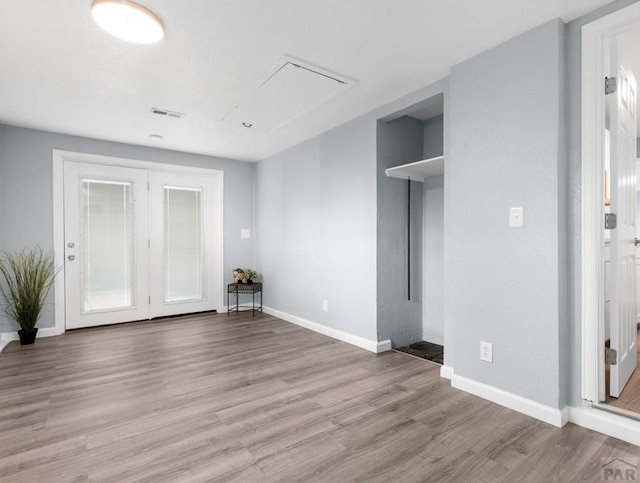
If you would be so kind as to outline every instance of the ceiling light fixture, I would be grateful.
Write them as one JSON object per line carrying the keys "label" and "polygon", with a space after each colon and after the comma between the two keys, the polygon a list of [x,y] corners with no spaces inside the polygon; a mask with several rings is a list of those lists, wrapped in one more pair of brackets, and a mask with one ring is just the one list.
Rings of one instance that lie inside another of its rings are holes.
{"label": "ceiling light fixture", "polygon": [[94,20],[103,30],[123,40],[134,43],[147,44],[158,42],[164,37],[164,27],[162,21],[152,12],[146,8],[134,2],[127,0],[94,0],[91,4],[91,13]]}

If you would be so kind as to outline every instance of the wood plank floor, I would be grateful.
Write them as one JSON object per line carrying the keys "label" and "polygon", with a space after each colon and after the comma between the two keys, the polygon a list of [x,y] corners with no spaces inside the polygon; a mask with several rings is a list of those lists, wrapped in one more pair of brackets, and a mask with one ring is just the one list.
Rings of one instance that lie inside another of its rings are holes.
{"label": "wood plank floor", "polygon": [[[640,351],[638,351],[636,369],[624,389],[619,398],[613,398],[609,396],[606,401],[606,404],[640,414]],[[637,334],[637,343],[640,344],[640,329]],[[607,380],[609,379],[609,372],[607,366]],[[607,388],[609,387],[607,381]]]}
{"label": "wood plank floor", "polygon": [[214,315],[210,314],[74,331],[59,337],[39,339],[34,346],[22,347],[13,342],[0,355],[0,482],[98,482],[295,481],[350,482],[354,481],[447,482],[599,481],[602,464],[615,457],[639,457],[639,448],[572,425],[558,429],[450,387],[449,382],[439,377],[439,366],[395,351],[376,355],[265,315]]}

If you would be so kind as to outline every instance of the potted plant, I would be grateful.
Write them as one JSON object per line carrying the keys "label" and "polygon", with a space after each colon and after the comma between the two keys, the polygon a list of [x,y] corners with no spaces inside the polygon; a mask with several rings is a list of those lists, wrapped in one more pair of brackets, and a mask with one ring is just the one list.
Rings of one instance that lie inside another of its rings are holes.
{"label": "potted plant", "polygon": [[4,251],[0,253],[0,270],[4,283],[0,285],[0,291],[5,304],[4,309],[7,316],[18,324],[20,328],[19,333],[21,345],[33,344],[38,330],[35,326],[41,314],[45,302],[54,280],[55,273],[53,257],[44,253],[39,246],[32,250],[25,249],[20,252],[12,252]]}
{"label": "potted plant", "polygon": [[244,269],[243,279],[243,283],[253,283],[253,279],[257,278],[257,272],[251,269]]}

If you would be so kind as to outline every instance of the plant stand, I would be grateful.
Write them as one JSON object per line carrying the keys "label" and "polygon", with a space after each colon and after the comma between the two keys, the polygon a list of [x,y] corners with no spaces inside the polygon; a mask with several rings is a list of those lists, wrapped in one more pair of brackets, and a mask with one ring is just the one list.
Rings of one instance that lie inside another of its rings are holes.
{"label": "plant stand", "polygon": [[[252,283],[234,283],[228,284],[227,295],[227,299],[228,317],[231,312],[252,311],[252,317],[258,311],[262,312],[262,301],[263,297],[262,293],[263,289],[262,283],[258,282]],[[239,297],[240,294],[252,294],[252,306],[240,310]],[[230,306],[230,300],[233,294],[235,294],[236,301],[235,306]],[[256,306],[256,294],[260,294],[259,306]]]}

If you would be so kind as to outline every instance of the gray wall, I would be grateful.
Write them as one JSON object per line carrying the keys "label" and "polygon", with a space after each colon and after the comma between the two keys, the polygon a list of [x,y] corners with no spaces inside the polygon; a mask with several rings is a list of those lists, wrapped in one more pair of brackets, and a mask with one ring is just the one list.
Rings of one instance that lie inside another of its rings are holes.
{"label": "gray wall", "polygon": [[[387,177],[384,171],[388,168],[417,161],[423,159],[423,123],[418,120],[405,116],[390,122],[378,121],[377,144],[377,322],[379,340],[391,339],[394,347],[407,346],[422,339],[422,260],[423,183],[411,182],[410,243],[410,260],[408,260],[407,231],[407,209],[408,181]],[[408,269],[410,276],[410,291],[408,285]]]}
{"label": "gray wall", "polygon": [[[427,341],[443,345],[444,341],[444,198],[444,176],[428,178],[423,185],[424,213],[423,246],[423,293],[422,338]],[[424,121],[423,140],[423,156],[426,159],[444,155],[444,120],[442,115]]]}
{"label": "gray wall", "polygon": [[[253,228],[253,190],[255,170],[255,164],[210,157],[63,135],[40,131],[0,125],[0,173],[0,210],[2,222],[0,237],[0,248],[10,250],[39,245],[45,250],[53,250],[52,177],[52,150],[56,149],[172,164],[224,170],[224,267],[225,281],[232,278],[232,270],[237,266],[248,267],[254,265],[254,239],[240,239],[240,228]],[[48,308],[42,317],[38,327],[53,327],[53,308],[48,303]],[[14,324],[7,320],[1,320],[0,332],[15,330]]]}
{"label": "gray wall", "polygon": [[425,120],[423,124],[423,159],[427,159],[443,155],[444,151],[444,119],[442,115]]}
{"label": "gray wall", "polygon": [[568,344],[562,348],[568,353],[569,364],[563,377],[571,381],[566,386],[566,397],[570,405],[579,405],[581,401],[581,368],[582,308],[581,289],[582,279],[581,256],[582,205],[581,200],[582,155],[581,144],[582,140],[581,133],[581,75],[582,63],[581,32],[582,26],[615,11],[638,2],[635,0],[617,0],[566,25],[566,90],[565,105],[567,110],[568,170],[567,188],[568,192],[568,221],[567,226],[568,248],[568,275],[569,279],[568,302]]}
{"label": "gray wall", "polygon": [[[354,121],[258,163],[256,190],[256,219],[258,271],[264,273],[266,306],[373,341],[377,340],[375,325],[375,273],[376,228],[375,171],[371,163],[375,160],[375,123]],[[329,301],[329,312],[322,312],[322,300]]]}
{"label": "gray wall", "polygon": [[423,193],[424,203],[423,258],[423,284],[422,340],[444,345],[444,210],[444,176],[437,176],[425,180]]}
{"label": "gray wall", "polygon": [[[376,268],[377,238],[377,158],[376,141],[378,120],[392,114],[397,118],[409,112],[416,103],[445,92],[448,82],[441,80],[374,110],[332,130],[258,163],[256,174],[256,240],[258,269],[262,272],[266,283],[265,304],[270,307],[372,341],[378,341]],[[322,312],[322,300],[329,300],[329,312]],[[308,267],[310,271],[299,273],[297,267]]]}
{"label": "gray wall", "polygon": [[[2,174],[3,170],[2,163],[2,156],[4,141],[4,130],[2,125],[0,125],[0,214],[2,207],[2,194],[4,190],[2,184]],[[4,224],[0,222],[0,250],[2,247],[1,243],[2,237],[4,230]],[[2,323],[0,321],[0,334],[3,330],[2,327]],[[2,311],[0,308],[0,314]]]}
{"label": "gray wall", "polygon": [[[561,207],[559,165],[564,128],[561,124],[563,38],[565,25],[557,19],[451,68],[450,82],[451,154],[445,176],[451,176],[451,215],[445,219],[451,228],[445,240],[448,276],[445,297],[447,324],[453,324],[455,333],[455,356],[453,363],[456,374],[555,407],[560,406],[560,334],[561,314],[559,295],[562,291],[559,254],[561,244],[559,229]],[[508,211],[511,206],[524,206],[524,229],[508,228]],[[493,365],[479,360],[480,340],[493,343]]]}

